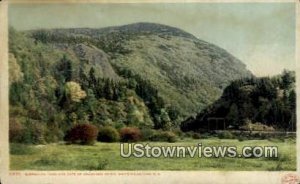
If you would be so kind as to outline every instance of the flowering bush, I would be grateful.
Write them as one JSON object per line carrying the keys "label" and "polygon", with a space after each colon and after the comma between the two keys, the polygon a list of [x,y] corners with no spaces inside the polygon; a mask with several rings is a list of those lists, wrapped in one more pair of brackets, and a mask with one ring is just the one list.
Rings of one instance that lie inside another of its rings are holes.
{"label": "flowering bush", "polygon": [[141,140],[142,136],[140,129],[139,129],[135,127],[125,127],[120,130],[120,133],[121,141],[126,142],[135,142]]}
{"label": "flowering bush", "polygon": [[97,138],[98,133],[98,129],[96,126],[89,124],[79,124],[77,125],[76,125],[67,132],[65,136],[64,140],[70,143],[75,143],[87,145],[91,145],[94,144]]}

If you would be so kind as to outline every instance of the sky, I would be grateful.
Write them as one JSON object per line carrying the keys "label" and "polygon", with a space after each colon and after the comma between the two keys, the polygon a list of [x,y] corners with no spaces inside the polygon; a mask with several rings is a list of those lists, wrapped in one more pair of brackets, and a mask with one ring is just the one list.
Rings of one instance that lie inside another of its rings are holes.
{"label": "sky", "polygon": [[217,45],[223,48],[246,64],[247,68],[253,73],[258,76],[269,76],[281,73],[283,69],[295,70],[295,3],[163,3],[129,4],[126,3],[122,4],[9,4],[9,25],[18,30],[27,30],[41,28],[69,28],[84,27],[97,28],[120,25],[139,22],[149,22],[165,24],[171,26],[177,27],[191,33],[198,38]]}

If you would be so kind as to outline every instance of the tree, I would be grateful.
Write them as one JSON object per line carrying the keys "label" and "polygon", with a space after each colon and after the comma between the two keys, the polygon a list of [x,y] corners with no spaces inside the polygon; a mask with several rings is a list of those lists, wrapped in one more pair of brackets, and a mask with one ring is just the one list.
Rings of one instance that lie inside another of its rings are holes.
{"label": "tree", "polygon": [[119,133],[115,128],[108,126],[106,127],[100,128],[99,131],[98,135],[97,140],[103,142],[115,142],[119,140],[120,138]]}
{"label": "tree", "polygon": [[82,90],[79,84],[75,82],[71,81],[72,82],[67,82],[65,85],[65,93],[68,100],[74,102],[79,102],[86,97],[86,92]]}
{"label": "tree", "polygon": [[229,111],[226,118],[230,123],[230,124],[234,126],[238,126],[239,122],[239,113],[237,105],[234,102],[230,107]]}
{"label": "tree", "polygon": [[104,94],[106,99],[112,100],[113,98],[114,93],[113,88],[113,83],[110,79],[106,79],[105,81],[104,88]]}
{"label": "tree", "polygon": [[164,109],[160,109],[160,114],[158,115],[156,115],[156,119],[155,126],[156,129],[161,129],[168,130],[170,129],[172,125],[171,120],[166,110]]}
{"label": "tree", "polygon": [[95,85],[96,83],[96,79],[94,66],[93,68],[92,66],[89,72],[89,75],[90,87]]}
{"label": "tree", "polygon": [[73,71],[72,64],[71,60],[66,57],[68,56],[64,55],[63,56],[63,57],[58,64],[56,70],[57,68],[59,78],[61,81],[62,82],[67,82],[72,80]]}
{"label": "tree", "polygon": [[143,112],[142,112],[134,105],[130,105],[129,107],[129,111],[127,115],[128,126],[129,125],[133,126],[138,126],[144,122],[144,116]]}
{"label": "tree", "polygon": [[9,54],[9,83],[11,84],[15,82],[19,82],[23,80],[23,78],[24,74],[23,74],[19,65],[17,62],[17,61],[14,55],[13,54]]}
{"label": "tree", "polygon": [[286,89],[290,88],[291,84],[293,84],[295,82],[295,78],[292,72],[290,72],[286,70],[284,70],[282,76],[282,88]]}
{"label": "tree", "polygon": [[79,78],[83,87],[84,90],[85,88],[85,91],[88,87],[88,81],[89,83],[88,78],[83,69],[82,66],[81,66],[79,70]]}
{"label": "tree", "polygon": [[290,109],[295,109],[296,107],[296,94],[295,90],[292,90],[289,95],[289,99],[288,97],[290,107],[292,108]]}

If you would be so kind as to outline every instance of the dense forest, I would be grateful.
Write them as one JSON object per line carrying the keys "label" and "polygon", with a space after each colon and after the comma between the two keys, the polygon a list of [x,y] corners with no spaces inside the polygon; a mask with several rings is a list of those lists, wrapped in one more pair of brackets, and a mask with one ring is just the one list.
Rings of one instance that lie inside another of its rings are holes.
{"label": "dense forest", "polygon": [[192,130],[195,131],[203,131],[219,129],[223,130],[226,129],[234,129],[238,130],[248,128],[246,126],[258,124],[266,125],[265,130],[271,130],[266,127],[278,130],[291,131],[296,131],[296,104],[295,81],[295,72],[287,71],[282,71],[284,72],[280,75],[272,77],[252,78],[246,78],[234,81],[227,87],[225,89],[222,96],[218,100],[198,114],[196,118],[189,118],[181,124],[181,128],[186,131]]}
{"label": "dense forest", "polygon": [[[10,111],[10,138],[11,142],[36,143],[45,143],[61,141],[66,137],[66,133],[73,127],[82,124],[90,124],[99,128],[105,127],[112,132],[128,127],[133,127],[143,130],[151,130],[164,131],[162,135],[170,135],[170,131],[190,130],[197,131],[206,126],[207,117],[225,117],[230,126],[237,128],[247,119],[283,129],[294,129],[295,109],[294,74],[290,72],[286,72],[281,76],[270,78],[256,78],[248,71],[243,63],[221,48],[198,39],[192,35],[176,28],[156,24],[140,23],[131,25],[99,29],[66,29],[38,30],[21,32],[10,28],[9,33]],[[187,118],[197,115],[197,118]],[[259,113],[254,113],[259,108]]]}
{"label": "dense forest", "polygon": [[[15,140],[29,143],[42,142],[51,142],[60,140],[64,137],[64,133],[74,125],[87,122],[101,126],[112,126],[118,128],[127,126],[144,127],[162,129],[166,129],[170,128],[172,118],[176,117],[176,112],[172,113],[172,109],[167,108],[163,101],[158,95],[157,90],[150,85],[148,81],[144,80],[138,75],[125,70],[120,71],[120,75],[128,78],[122,80],[110,78],[98,77],[93,66],[87,72],[82,68],[75,68],[71,57],[64,53],[39,43],[33,44],[31,39],[27,39],[22,35],[11,29],[10,50],[10,123],[11,129],[16,130],[11,133]],[[53,62],[53,60],[58,60],[58,62]],[[19,134],[21,130],[24,134]],[[46,140],[38,140],[42,138]]]}

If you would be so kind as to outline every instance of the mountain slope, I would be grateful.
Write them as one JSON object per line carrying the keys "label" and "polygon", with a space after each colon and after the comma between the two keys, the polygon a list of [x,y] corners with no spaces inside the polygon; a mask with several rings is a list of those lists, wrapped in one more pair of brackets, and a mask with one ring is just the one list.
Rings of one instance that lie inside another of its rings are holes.
{"label": "mountain slope", "polygon": [[56,142],[63,139],[64,134],[74,125],[80,123],[90,123],[99,127],[104,126],[112,126],[117,129],[129,126],[138,127],[142,129],[155,129],[170,130],[178,127],[183,120],[200,112],[219,98],[225,88],[231,81],[246,77],[252,76],[243,63],[224,50],[214,45],[198,39],[194,36],[180,29],[164,25],[148,23],[139,23],[121,26],[95,29],[82,28],[39,30],[20,32],[10,28],[9,35],[10,89],[10,132],[17,131],[17,137],[11,137],[11,141],[30,143]]}
{"label": "mountain slope", "polygon": [[[158,88],[160,94],[167,103],[173,105],[186,115],[197,112],[201,109],[215,100],[220,95],[222,90],[228,85],[231,80],[237,79],[251,74],[245,68],[245,66],[236,59],[227,54],[225,51],[204,42],[192,40],[181,37],[175,37],[171,36],[167,39],[163,39],[156,35],[150,35],[145,37],[141,36],[140,39],[130,40],[124,48],[132,50],[130,54],[120,56],[111,62],[120,68],[125,68],[139,74],[144,78],[150,80],[151,83]],[[196,46],[202,45],[200,49]]]}
{"label": "mountain slope", "polygon": [[[114,69],[114,73],[109,66],[104,67],[110,71],[105,77],[116,78],[115,73],[125,78],[129,76],[124,75],[124,71],[129,71],[147,81],[149,81],[152,86],[157,89],[159,94],[165,102],[167,106],[174,108],[182,118],[195,114],[214,101],[221,95],[222,91],[231,81],[252,75],[246,68],[242,62],[224,50],[214,45],[198,39],[194,36],[177,28],[164,25],[149,23],[138,23],[128,25],[96,29],[81,28],[44,30],[36,30],[28,33],[36,40],[48,44],[58,46],[56,45],[63,44],[69,48],[83,47],[88,50],[96,48],[106,56]],[[94,65],[98,61],[92,57],[86,59],[91,62],[90,65]],[[80,59],[80,51],[77,49],[72,49]],[[103,70],[100,68],[95,71]]]}
{"label": "mountain slope", "polygon": [[292,131],[296,131],[296,102],[295,79],[295,72],[285,70],[282,74],[272,77],[250,78],[246,78],[234,81],[225,88],[221,97],[211,105],[206,108],[195,117],[191,117],[181,123],[181,129],[185,131],[205,131],[230,129],[249,130],[255,130],[255,127],[265,131],[271,130]]}

